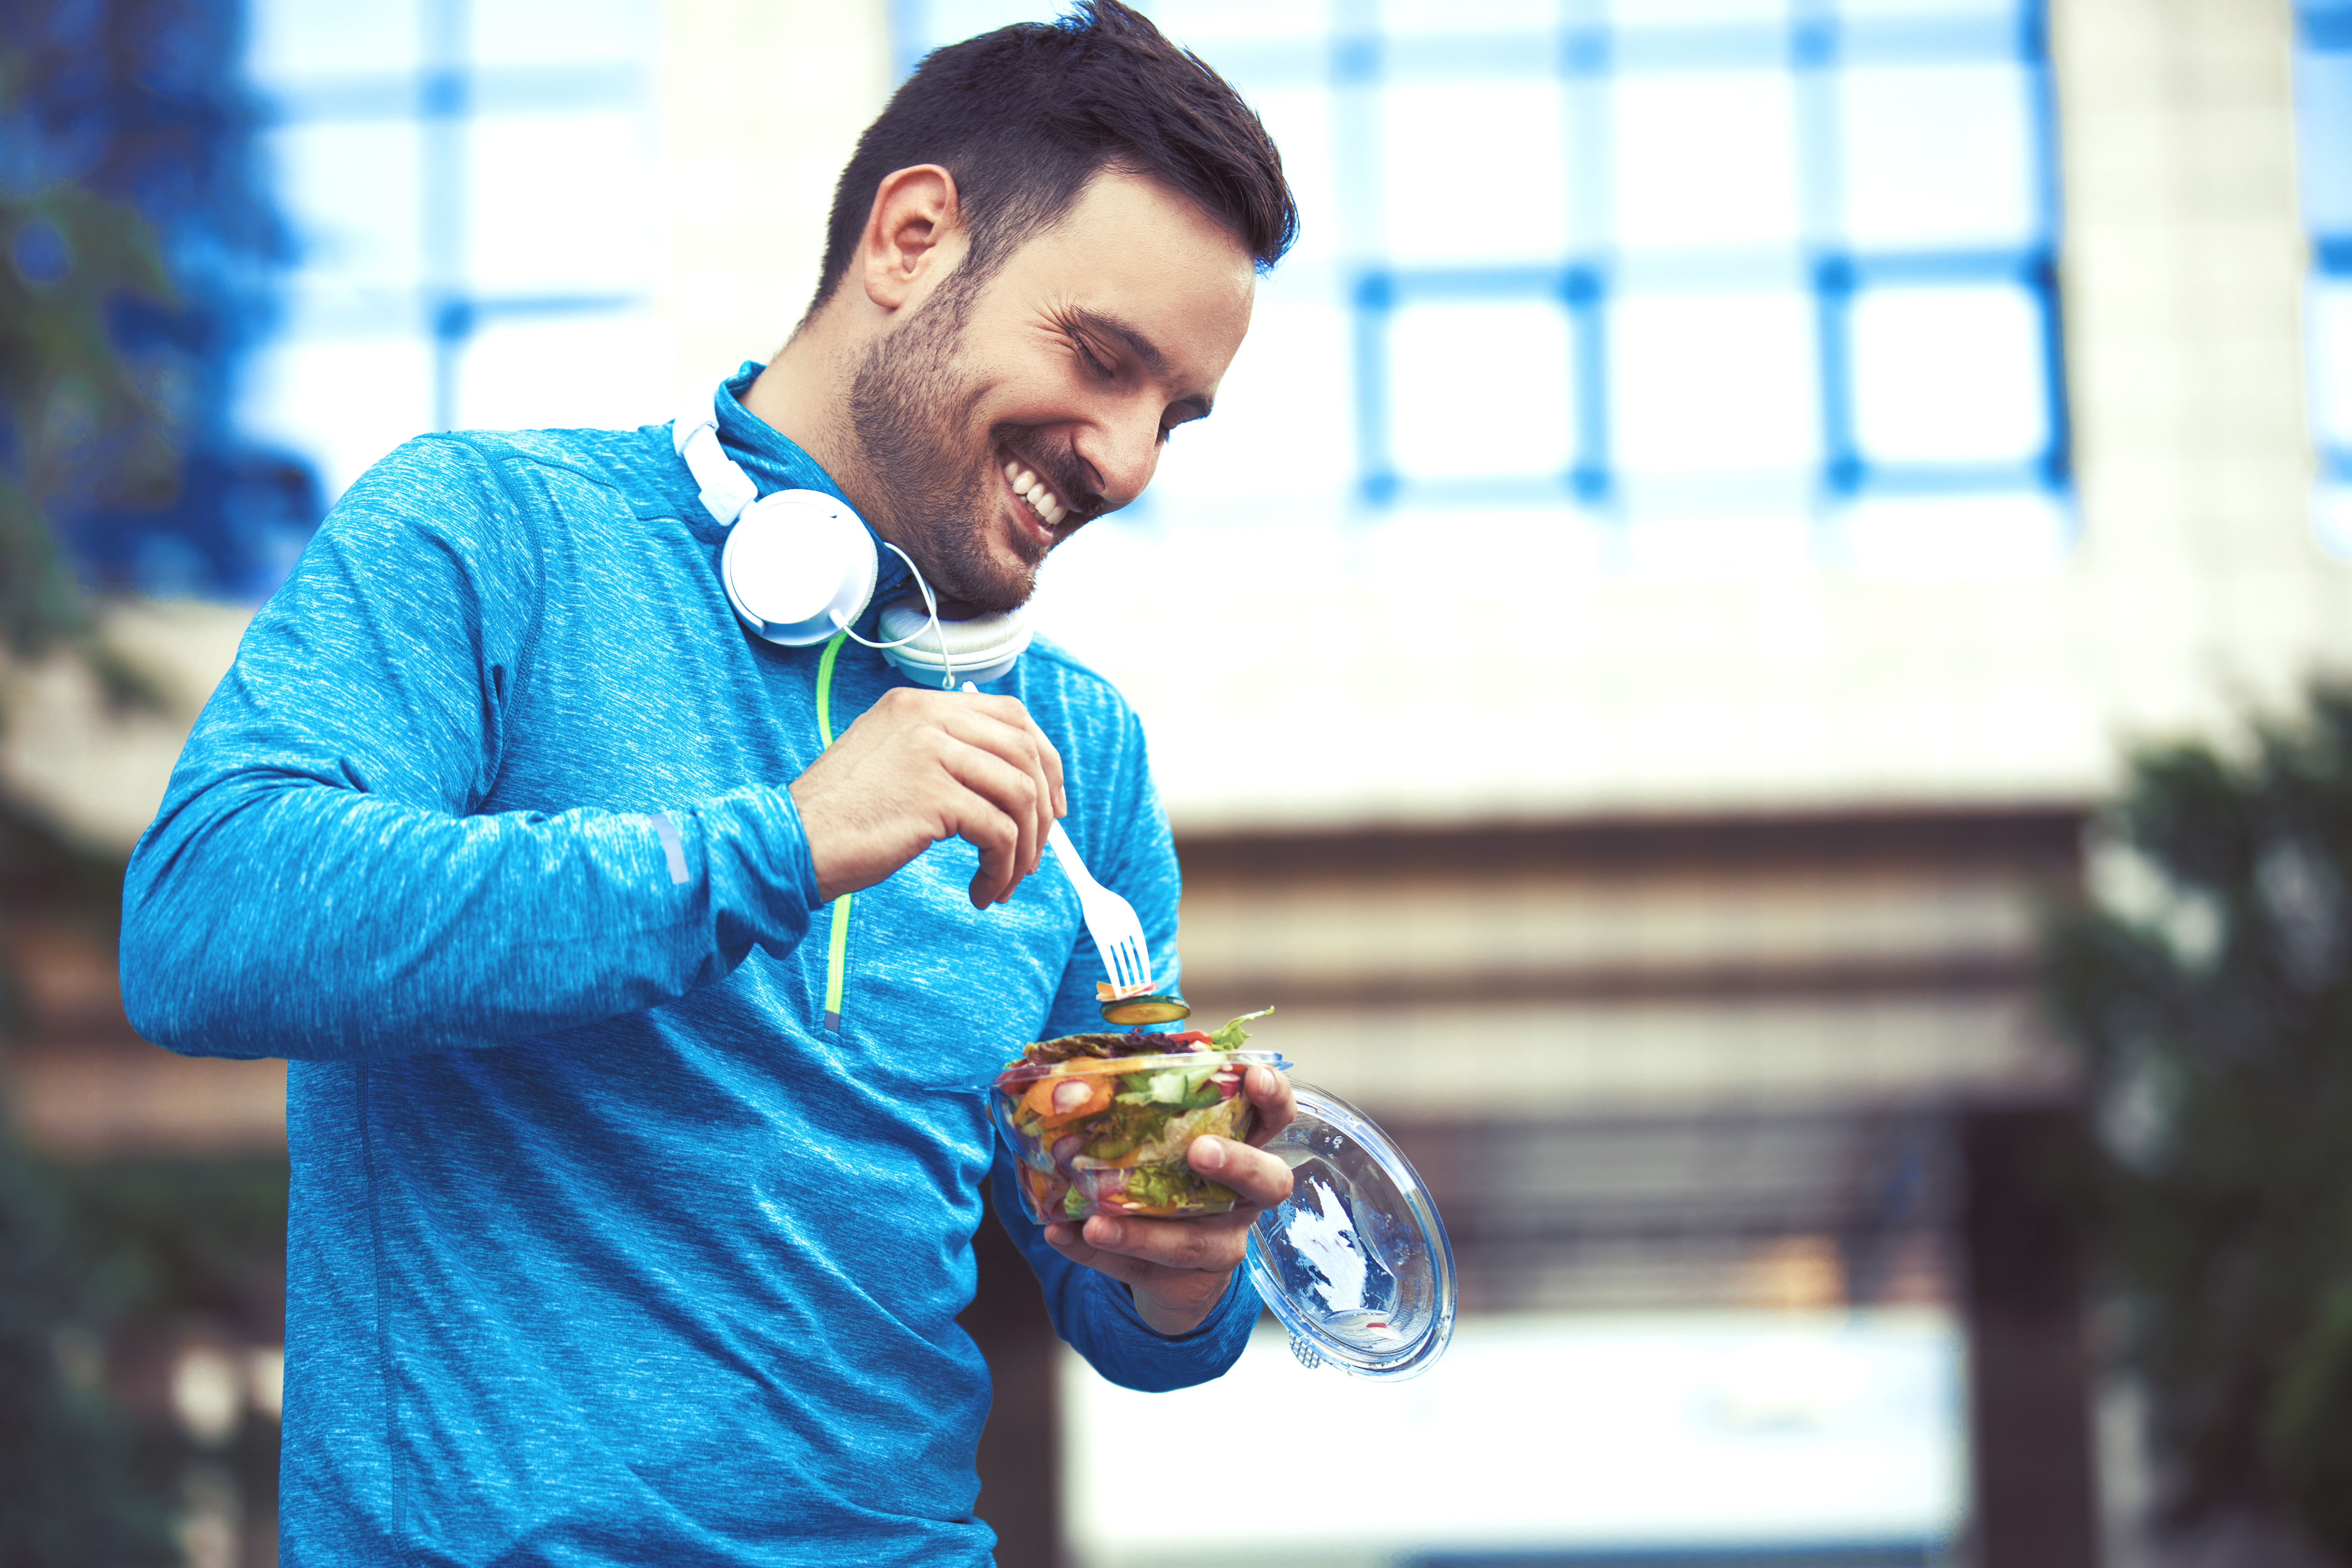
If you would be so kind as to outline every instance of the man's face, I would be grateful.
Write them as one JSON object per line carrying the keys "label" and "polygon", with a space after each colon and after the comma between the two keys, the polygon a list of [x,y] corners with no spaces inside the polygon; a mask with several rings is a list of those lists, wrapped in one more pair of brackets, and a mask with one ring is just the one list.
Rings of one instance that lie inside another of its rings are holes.
{"label": "man's face", "polygon": [[1170,429],[1204,415],[1247,329],[1255,272],[1243,246],[1189,202],[1144,179],[1108,171],[1093,181],[1060,223],[1018,247],[976,291],[960,288],[952,273],[908,319],[870,346],[852,385],[851,414],[864,468],[861,500],[878,531],[912,553],[939,593],[978,610],[1007,610],[1027,601],[1045,555],[1089,520],[1132,501],[1150,480]]}

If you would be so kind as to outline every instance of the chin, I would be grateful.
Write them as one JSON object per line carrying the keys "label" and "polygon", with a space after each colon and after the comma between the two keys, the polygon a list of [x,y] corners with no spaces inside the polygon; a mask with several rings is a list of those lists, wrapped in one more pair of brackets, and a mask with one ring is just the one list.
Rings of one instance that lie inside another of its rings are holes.
{"label": "chin", "polygon": [[967,560],[941,563],[941,570],[930,575],[934,590],[945,598],[981,614],[1007,613],[1024,605],[1034,592],[1037,565],[1020,559],[976,561]]}

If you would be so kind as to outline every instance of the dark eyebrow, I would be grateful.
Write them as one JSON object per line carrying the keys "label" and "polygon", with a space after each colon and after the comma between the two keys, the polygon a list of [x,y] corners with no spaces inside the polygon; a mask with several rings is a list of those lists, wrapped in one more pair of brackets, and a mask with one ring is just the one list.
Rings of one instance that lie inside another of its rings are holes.
{"label": "dark eyebrow", "polygon": [[[1165,375],[1169,364],[1164,354],[1143,332],[1117,318],[1083,307],[1075,307],[1068,312],[1071,321],[1083,329],[1121,342],[1153,375]],[[1213,400],[1204,395],[1195,395],[1176,400],[1170,407],[1188,412],[1192,419],[1205,418],[1213,409]]]}

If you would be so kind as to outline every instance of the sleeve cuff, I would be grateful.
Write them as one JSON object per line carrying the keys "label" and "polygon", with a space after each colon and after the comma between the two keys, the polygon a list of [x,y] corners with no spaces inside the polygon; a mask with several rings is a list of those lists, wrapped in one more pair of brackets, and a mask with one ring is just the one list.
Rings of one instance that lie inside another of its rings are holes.
{"label": "sleeve cuff", "polygon": [[1223,1296],[1197,1327],[1182,1335],[1167,1336],[1151,1328],[1133,1301],[1132,1288],[1098,1274],[1094,1277],[1105,1282],[1115,1310],[1135,1330],[1163,1344],[1181,1345],[1213,1338],[1230,1326],[1229,1320],[1244,1310],[1250,1325],[1254,1327],[1260,1303],[1244,1268],[1235,1268]]}
{"label": "sleeve cuff", "polygon": [[1163,1336],[1142,1321],[1127,1287],[1097,1272],[1087,1271],[1084,1284],[1107,1306],[1110,1342],[1087,1357],[1108,1381],[1143,1392],[1163,1392],[1209,1382],[1223,1374],[1238,1360],[1257,1321],[1260,1302],[1243,1270],[1237,1268],[1224,1296],[1199,1327],[1181,1336]]}
{"label": "sleeve cuff", "polygon": [[824,905],[802,819],[787,790],[763,787],[732,795],[704,805],[695,814],[703,831],[702,852],[711,905],[726,942],[732,936],[776,952],[789,949],[807,932],[814,911]]}

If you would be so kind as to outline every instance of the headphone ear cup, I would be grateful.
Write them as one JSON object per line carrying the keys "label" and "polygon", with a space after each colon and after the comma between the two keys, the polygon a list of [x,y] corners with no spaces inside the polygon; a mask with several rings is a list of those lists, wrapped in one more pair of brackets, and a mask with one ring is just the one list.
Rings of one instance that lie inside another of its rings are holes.
{"label": "headphone ear cup", "polygon": [[809,646],[824,640],[862,615],[875,590],[878,568],[872,540],[863,523],[846,505],[817,490],[775,491],[747,507],[730,531],[721,555],[721,578],[731,605],[749,628],[764,639],[787,646]]}
{"label": "headphone ear cup", "polygon": [[940,620],[935,633],[928,610],[919,597],[898,597],[885,605],[880,615],[880,640],[899,645],[884,649],[885,657],[906,676],[921,684],[936,686],[966,680],[982,684],[1006,675],[1034,635],[1023,610],[986,615],[965,620]]}

